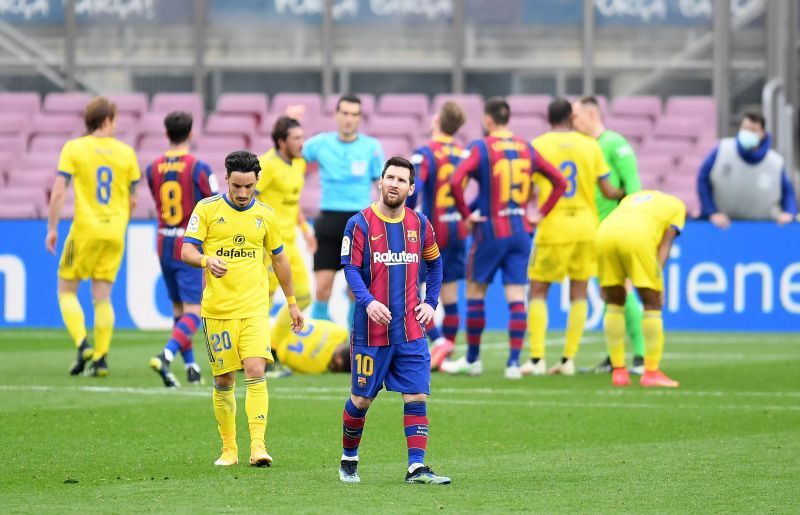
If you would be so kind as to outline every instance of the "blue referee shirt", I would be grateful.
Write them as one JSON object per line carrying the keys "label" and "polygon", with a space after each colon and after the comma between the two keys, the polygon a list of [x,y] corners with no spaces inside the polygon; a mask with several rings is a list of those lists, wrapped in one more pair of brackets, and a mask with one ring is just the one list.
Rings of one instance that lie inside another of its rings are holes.
{"label": "blue referee shirt", "polygon": [[379,179],[384,163],[384,156],[382,148],[378,140],[360,133],[353,142],[344,142],[340,140],[337,132],[329,132],[316,135],[305,142],[303,148],[303,156],[307,162],[318,162],[321,185],[321,210],[349,212],[358,212],[371,203],[371,186],[373,181]]}

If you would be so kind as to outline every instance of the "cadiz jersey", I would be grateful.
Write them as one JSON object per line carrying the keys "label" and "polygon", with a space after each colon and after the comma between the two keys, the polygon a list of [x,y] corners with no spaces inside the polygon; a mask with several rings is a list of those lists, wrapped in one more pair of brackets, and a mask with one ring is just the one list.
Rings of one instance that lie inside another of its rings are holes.
{"label": "cadiz jersey", "polygon": [[348,344],[348,329],[333,322],[321,320],[310,320],[305,325],[304,329],[298,334],[290,333],[281,343],[273,342],[279,361],[298,373],[317,374],[322,373],[328,370],[328,365],[336,348],[341,345]]}
{"label": "cadiz jersey", "polygon": [[194,207],[200,200],[218,194],[218,183],[209,166],[185,151],[168,151],[147,167],[145,173],[148,185],[153,196],[158,214],[158,231],[157,242],[158,252],[161,257],[171,257],[176,260],[180,260],[183,235]]}
{"label": "cadiz jersey", "polygon": [[273,210],[255,199],[245,208],[238,208],[224,195],[217,195],[200,201],[196,206],[189,221],[184,238],[184,242],[202,246],[204,255],[224,259],[228,271],[222,278],[216,278],[206,269],[205,277],[206,282],[201,305],[201,316],[216,319],[242,319],[269,313],[268,252],[275,255],[284,249]]}
{"label": "cadiz jersey", "polygon": [[282,239],[287,244],[293,244],[296,238],[299,202],[305,179],[306,163],[304,159],[300,158],[293,159],[290,165],[275,150],[271,149],[259,158],[261,170],[256,188],[258,200],[274,209]]}
{"label": "cadiz jersey", "polygon": [[438,245],[440,249],[447,247],[452,242],[465,239],[468,233],[463,221],[462,215],[457,211],[449,182],[453,173],[460,162],[463,149],[453,143],[452,137],[444,136],[435,139],[426,145],[416,150],[410,161],[416,166],[417,191],[422,191],[423,196],[422,211],[432,223],[435,231]]}
{"label": "cadiz jersey", "polygon": [[357,268],[371,295],[390,310],[393,319],[387,327],[369,320],[364,306],[356,305],[351,342],[356,345],[383,346],[408,342],[425,337],[424,329],[415,318],[414,308],[420,303],[418,283],[420,260],[433,261],[439,257],[439,251],[432,226],[424,215],[405,206],[402,216],[395,219],[386,218],[377,211],[378,207],[374,204],[348,219],[342,243],[341,265],[351,265]]}
{"label": "cadiz jersey", "polygon": [[640,242],[643,247],[656,248],[660,242],[666,229],[672,226],[679,234],[684,228],[686,211],[684,203],[674,196],[653,190],[643,190],[631,195],[626,196],[615,210],[610,213],[602,223],[603,233],[612,228],[625,238],[631,238]]}
{"label": "cadiz jersey", "polygon": [[[548,161],[560,170],[567,182],[567,189],[548,215],[538,225],[535,244],[555,244],[581,242],[594,240],[599,221],[595,201],[595,188],[599,179],[608,175],[609,171],[601,150],[596,140],[577,132],[548,132],[533,140],[533,147]],[[537,179],[536,183],[539,190],[539,201],[541,205],[551,189],[551,184]]]}
{"label": "cadiz jersey", "polygon": [[453,187],[453,196],[457,207],[462,216],[467,217],[471,213],[465,202],[462,186],[468,177],[474,178],[479,184],[478,205],[481,214],[489,219],[486,222],[474,225],[473,236],[476,242],[490,242],[496,239],[504,239],[521,232],[530,233],[532,228],[527,218],[527,205],[530,197],[535,157],[535,152],[529,143],[507,131],[495,131],[485,138],[471,142],[451,180]]}
{"label": "cadiz jersey", "polygon": [[87,135],[67,142],[62,149],[58,166],[58,173],[73,181],[75,192],[75,214],[71,230],[104,235],[114,238],[123,238],[130,215],[130,199],[132,186],[140,180],[141,174],[135,153],[131,147],[111,137],[98,137]]}

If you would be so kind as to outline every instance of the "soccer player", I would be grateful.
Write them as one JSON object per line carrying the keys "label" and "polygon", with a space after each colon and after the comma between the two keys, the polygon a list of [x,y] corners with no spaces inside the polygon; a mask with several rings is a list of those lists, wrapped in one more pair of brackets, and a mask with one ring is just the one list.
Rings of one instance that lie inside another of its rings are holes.
{"label": "soccer player", "polygon": [[[483,127],[489,136],[470,143],[467,153],[449,181],[455,204],[473,235],[473,242],[469,255],[467,277],[467,354],[457,360],[443,363],[441,369],[452,374],[481,375],[483,367],[479,357],[481,338],[485,323],[484,300],[488,286],[498,270],[502,271],[509,312],[509,356],[506,362],[505,377],[509,379],[521,379],[519,359],[525,332],[525,287],[527,283],[525,271],[531,250],[531,233],[533,228],[529,220],[528,205],[532,197],[532,181],[536,171],[552,185],[539,209],[545,216],[556,203],[566,188],[566,182],[559,172],[524,140],[513,135],[507,127],[511,115],[509,106],[505,99],[496,97],[488,100],[484,107]],[[471,213],[464,199],[464,187],[468,177],[476,179],[479,185],[478,210]]]}
{"label": "soccer player", "polygon": [[[257,199],[274,209],[278,226],[284,245],[284,250],[290,265],[298,307],[302,312],[311,302],[309,276],[303,257],[295,243],[298,225],[300,227],[308,249],[313,254],[316,250],[316,241],[314,234],[299,207],[300,196],[305,182],[306,163],[302,156],[304,137],[303,129],[297,120],[284,116],[275,121],[272,133],[272,137],[275,147],[264,154],[259,159],[261,170],[256,188]],[[276,343],[281,341],[290,333],[292,322],[288,304],[284,304],[277,313],[271,332],[271,341]],[[269,296],[270,302],[279,283],[274,271],[270,269],[269,288]]]}
{"label": "soccer player", "polygon": [[198,201],[218,193],[218,183],[209,166],[189,153],[193,122],[192,115],[186,112],[172,112],[166,116],[164,121],[170,149],[146,168],[145,176],[159,214],[157,244],[162,272],[173,307],[174,325],[171,336],[160,354],[150,359],[150,366],[160,377],[166,387],[179,387],[179,382],[169,367],[176,354],[180,352],[184,360],[188,384],[202,385],[200,369],[194,358],[192,339],[200,324],[200,304],[202,293],[202,271],[188,265],[181,260],[183,237],[190,215]]}
{"label": "soccer player", "polygon": [[[627,195],[641,190],[641,184],[638,174],[636,156],[628,141],[621,134],[607,129],[604,125],[598,101],[595,97],[589,96],[572,103],[573,114],[572,123],[576,130],[597,140],[603,153],[606,162],[609,166],[609,182],[615,187],[624,189]],[[633,364],[632,371],[639,374],[643,373],[644,353],[644,339],[642,333],[642,307],[634,291],[629,291],[625,304],[625,318],[626,332],[631,342],[633,350]],[[607,199],[597,186],[595,193],[595,201],[600,221],[604,220],[619,203],[617,199]],[[611,372],[610,358],[607,358],[593,369],[597,372],[604,373]]]}
{"label": "soccer player", "polygon": [[431,370],[437,370],[445,359],[452,353],[460,321],[457,307],[458,282],[465,279],[466,252],[464,240],[468,232],[451,194],[449,180],[456,167],[460,162],[463,149],[454,143],[453,137],[466,120],[465,111],[457,104],[448,100],[433,118],[431,124],[432,138],[430,142],[416,150],[411,160],[416,169],[416,178],[420,186],[409,198],[407,205],[411,208],[415,207],[418,194],[422,190],[422,212],[432,222],[443,261],[443,283],[441,289],[441,299],[445,313],[441,333],[433,320],[426,329],[434,345],[431,351]]}
{"label": "soccer player", "polygon": [[271,466],[272,460],[266,449],[265,442],[268,408],[268,396],[265,372],[267,363],[272,361],[270,341],[267,254],[269,254],[274,271],[287,298],[294,332],[303,329],[303,317],[295,300],[289,262],[283,251],[283,246],[274,211],[254,198],[260,166],[256,155],[246,151],[228,153],[225,162],[228,193],[199,201],[192,214],[184,238],[181,257],[186,264],[206,269],[201,311],[208,355],[214,377],[213,405],[222,441],[222,454],[214,465],[229,466],[238,463],[236,427],[235,371],[244,369],[246,389],[245,405],[251,440],[250,464],[256,466]]}
{"label": "soccer player", "polygon": [[[390,391],[401,392],[404,404],[404,425],[408,450],[407,483],[450,484],[450,478],[437,475],[423,463],[429,432],[426,403],[430,390],[430,356],[424,328],[432,318],[437,304],[442,278],[442,263],[432,226],[425,216],[404,206],[406,198],[414,189],[414,166],[403,158],[393,157],[385,163],[379,184],[380,200],[348,220],[341,246],[341,261],[345,268],[346,279],[356,299],[357,304],[351,337],[351,394],[343,411],[343,452],[339,472],[340,481],[361,482],[357,471],[359,446],[368,408],[384,385]],[[418,281],[419,267],[422,260],[426,261],[427,292],[424,301],[420,303]]]}
{"label": "soccer player", "polygon": [[[572,108],[567,100],[558,98],[552,101],[548,107],[548,117],[552,130],[537,138],[532,143],[534,148],[561,170],[567,182],[567,189],[548,216],[538,226],[529,268],[530,288],[529,296],[528,327],[531,349],[531,359],[522,366],[523,374],[541,375],[545,373],[571,375],[575,373],[574,358],[577,353],[588,313],[587,296],[587,281],[595,274],[596,264],[594,241],[599,220],[595,203],[595,184],[607,198],[618,199],[625,193],[611,185],[608,178],[608,168],[598,143],[592,138],[571,129]],[[570,280],[570,308],[567,321],[565,346],[561,361],[549,370],[545,369],[544,348],[548,319],[546,299],[551,283],[562,281],[567,275]],[[541,185],[546,191],[547,183]]]}
{"label": "soccer player", "polygon": [[662,313],[663,281],[663,268],[668,257],[673,240],[683,229],[686,211],[683,202],[675,197],[656,191],[645,190],[626,197],[614,211],[600,224],[596,240],[599,268],[600,285],[607,304],[604,319],[604,329],[612,368],[612,384],[616,386],[627,386],[630,382],[629,373],[625,366],[624,338],[625,334],[624,306],[627,293],[625,285],[629,278],[639,293],[645,309],[642,325],[645,341],[644,372],[640,379],[640,385],[647,387],[678,387],[679,383],[666,376],[659,368],[663,352],[664,339]]}
{"label": "soccer player", "polygon": [[[135,201],[135,187],[141,176],[136,155],[131,147],[113,138],[116,112],[116,105],[103,97],[95,97],[87,105],[83,114],[88,135],[68,141],[62,149],[56,178],[51,191],[45,245],[48,251],[55,254],[58,238],[57,227],[68,186],[74,180],[75,194],[75,215],[60,259],[58,271],[58,287],[59,307],[66,327],[77,349],[77,356],[69,371],[73,375],[81,375],[90,359],[89,375],[103,377],[108,374],[107,356],[113,335],[114,311],[110,299],[110,293],[123,257],[126,229]],[[94,308],[94,350],[88,342],[83,310],[76,295],[80,281],[91,280],[91,290]]]}
{"label": "soccer player", "polygon": [[330,321],[310,320],[305,323],[305,328],[297,334],[287,334],[283,341],[275,342],[275,351],[281,363],[294,372],[304,374],[320,374],[326,371],[335,372],[350,372],[350,356],[349,333],[347,328]]}
{"label": "soccer player", "polygon": [[342,268],[339,258],[342,234],[348,220],[371,203],[372,183],[379,179],[384,158],[382,149],[378,141],[358,131],[361,115],[361,102],[358,97],[346,95],[341,97],[337,103],[335,117],[339,131],[318,134],[306,141],[303,147],[303,156],[308,163],[318,162],[321,185],[320,213],[314,224],[318,246],[314,259],[315,298],[311,319],[330,320],[328,305],[336,272]]}

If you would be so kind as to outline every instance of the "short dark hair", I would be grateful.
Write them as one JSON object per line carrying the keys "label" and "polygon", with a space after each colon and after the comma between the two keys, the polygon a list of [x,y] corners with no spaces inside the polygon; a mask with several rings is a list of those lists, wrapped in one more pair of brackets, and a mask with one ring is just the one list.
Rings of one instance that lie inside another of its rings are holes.
{"label": "short dark hair", "polygon": [[744,113],[740,122],[745,119],[749,120],[760,125],[762,129],[765,129],[766,125],[765,118],[762,113],[756,110],[749,110]]}
{"label": "short dark hair", "polygon": [[99,129],[108,118],[114,119],[117,112],[116,104],[104,97],[98,96],[89,101],[85,107],[84,114],[84,121],[87,132],[91,133]]}
{"label": "short dark hair", "polygon": [[568,123],[571,121],[572,109],[570,102],[563,98],[555,98],[548,106],[548,121],[550,125],[556,125]]}
{"label": "short dark hair", "polygon": [[485,102],[484,109],[484,113],[490,116],[495,123],[499,125],[507,125],[510,119],[511,112],[510,107],[505,98],[501,97],[492,97]]}
{"label": "short dark hair", "polygon": [[275,121],[271,135],[276,150],[279,147],[278,142],[281,140],[286,140],[288,136],[289,130],[296,127],[300,127],[300,122],[293,118],[286,116],[282,116]]}
{"label": "short dark hair", "polygon": [[226,175],[229,177],[232,172],[244,172],[242,173],[255,172],[257,178],[261,169],[259,161],[257,156],[251,152],[244,150],[240,150],[229,153],[226,157],[225,160]]}
{"label": "short dark hair", "polygon": [[451,101],[447,101],[441,106],[439,113],[439,124],[441,131],[450,136],[453,136],[466,121],[466,115],[462,107],[455,102]]}
{"label": "short dark hair", "polygon": [[164,122],[168,137],[171,143],[176,144],[183,143],[188,139],[192,129],[193,121],[192,113],[180,111],[173,111],[166,115]]}
{"label": "short dark hair", "polygon": [[354,103],[359,105],[360,108],[361,104],[361,101],[359,97],[355,95],[350,94],[346,94],[341,96],[338,100],[336,104],[336,112],[340,111],[340,107],[343,102]]}
{"label": "short dark hair", "polygon": [[599,102],[595,96],[585,96],[580,98],[578,102],[582,105],[591,105],[599,109],[601,107],[600,106]]}
{"label": "short dark hair", "polygon": [[410,171],[409,181],[413,186],[415,178],[415,170],[414,166],[411,162],[404,158],[399,156],[394,156],[387,160],[384,166],[381,174],[381,178],[383,178],[387,169],[391,166],[395,166],[405,168]]}

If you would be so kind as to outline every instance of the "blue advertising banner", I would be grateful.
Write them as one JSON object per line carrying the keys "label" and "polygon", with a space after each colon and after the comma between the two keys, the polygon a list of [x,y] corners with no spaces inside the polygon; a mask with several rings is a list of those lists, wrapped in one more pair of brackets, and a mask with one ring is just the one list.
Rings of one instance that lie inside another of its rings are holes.
{"label": "blue advertising banner", "polygon": [[[797,251],[800,240],[800,224],[781,227],[767,223],[737,223],[724,232],[704,222],[689,222],[683,234],[677,239],[665,271],[665,325],[670,329],[728,331],[797,331],[800,323],[800,256]],[[44,250],[45,221],[0,221],[0,327],[62,327],[56,292],[56,272],[58,259]],[[131,222],[128,232],[125,256],[112,296],[116,314],[116,327],[150,329],[171,327],[171,307],[161,275],[155,248],[155,222]],[[489,289],[487,301],[487,328],[506,329],[507,311],[500,281],[497,277]],[[549,296],[550,328],[563,329],[569,304],[565,289],[555,284]],[[602,303],[595,283],[590,288],[589,328],[598,328],[602,318]],[[92,314],[88,285],[83,285],[79,295],[90,325]],[[333,317],[345,324],[347,302],[334,302]],[[343,282],[340,277],[335,284],[336,294],[344,301]],[[69,226],[65,221],[59,228],[62,246]]]}

